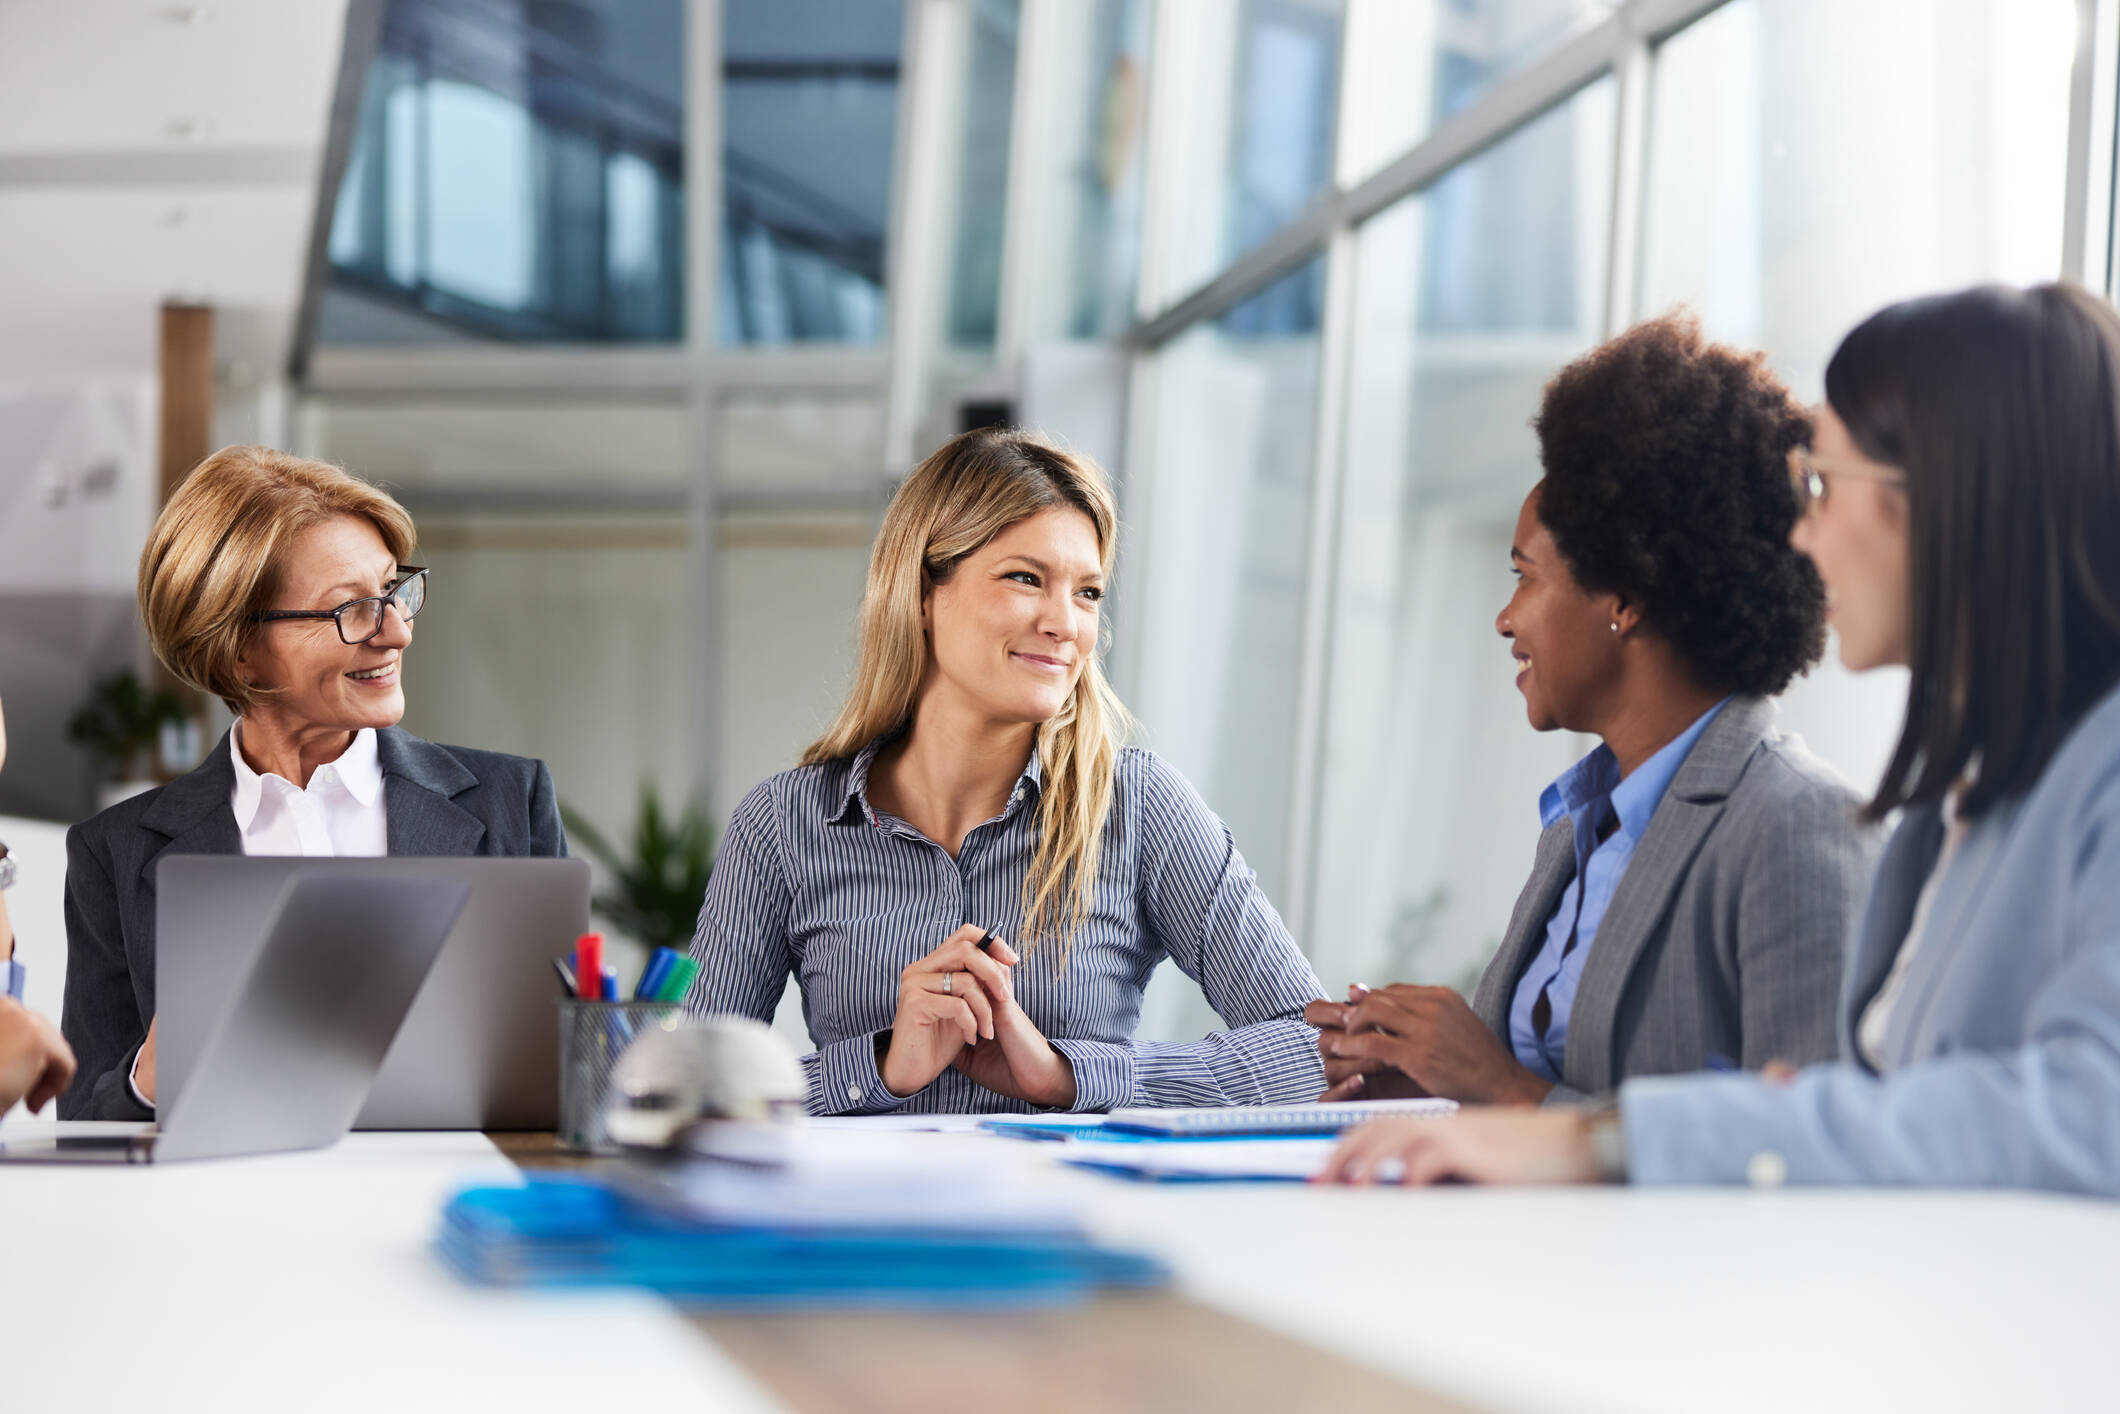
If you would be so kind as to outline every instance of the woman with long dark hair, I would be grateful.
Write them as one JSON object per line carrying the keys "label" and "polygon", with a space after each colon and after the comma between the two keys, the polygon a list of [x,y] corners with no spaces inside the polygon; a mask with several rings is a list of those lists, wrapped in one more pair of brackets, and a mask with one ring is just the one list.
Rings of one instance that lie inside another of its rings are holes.
{"label": "woman with long dark hair", "polygon": [[2027,290],[1990,287],[1893,305],[1856,327],[1832,358],[1813,443],[1790,467],[1807,511],[1791,539],[1819,568],[1850,669],[1903,664],[1912,669],[1903,733],[1867,814],[1901,813],[1858,927],[1841,994],[1841,1060],[1768,1076],[1695,1076],[1630,1081],[1610,1107],[1532,1113],[1487,1111],[1418,1126],[1379,1121],[1353,1133],[1326,1170],[1338,1181],[1587,1181],[1989,1185],[2120,1195],[2120,354],[2120,314],[2076,287],[2048,284]]}

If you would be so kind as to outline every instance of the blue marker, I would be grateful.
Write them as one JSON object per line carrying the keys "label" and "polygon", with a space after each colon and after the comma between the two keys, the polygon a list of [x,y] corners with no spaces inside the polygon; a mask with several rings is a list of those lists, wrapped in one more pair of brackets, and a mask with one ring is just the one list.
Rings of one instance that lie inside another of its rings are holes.
{"label": "blue marker", "polygon": [[634,1001],[655,1001],[661,985],[680,955],[673,949],[663,947],[655,950],[642,972],[635,989]]}

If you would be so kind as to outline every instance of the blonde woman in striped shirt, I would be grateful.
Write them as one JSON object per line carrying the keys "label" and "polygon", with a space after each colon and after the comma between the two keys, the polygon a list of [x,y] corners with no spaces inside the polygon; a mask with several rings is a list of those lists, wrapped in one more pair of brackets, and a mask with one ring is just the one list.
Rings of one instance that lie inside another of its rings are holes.
{"label": "blonde woman in striped shirt", "polygon": [[[796,766],[759,784],[735,810],[708,890],[691,953],[702,965],[692,1008],[769,1018],[792,973],[817,1052],[805,1058],[812,1113],[957,1112],[1283,1102],[1317,1094],[1323,1073],[1301,1011],[1322,989],[1221,822],[1169,762],[1124,743],[1130,719],[1101,672],[1102,602],[1115,557],[1117,520],[1111,488],[1093,463],[1027,433],[986,429],[962,434],[926,460],[897,492],[873,549],[861,615],[858,677],[834,724]],[[1133,1038],[1147,979],[1166,956],[1200,984],[1229,1029],[1186,1044]]]}

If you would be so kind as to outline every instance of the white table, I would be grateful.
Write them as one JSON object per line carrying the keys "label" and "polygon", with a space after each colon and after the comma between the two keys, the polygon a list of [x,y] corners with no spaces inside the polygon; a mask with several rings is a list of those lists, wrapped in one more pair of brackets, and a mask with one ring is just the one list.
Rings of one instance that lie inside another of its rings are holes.
{"label": "white table", "polygon": [[[647,1294],[616,1292],[569,1295],[497,1293],[463,1285],[427,1252],[445,1197],[462,1182],[515,1182],[516,1172],[481,1134],[353,1134],[332,1151],[148,1167],[0,1165],[0,1409],[15,1411],[363,1411],[514,1409],[589,1411],[664,1406],[679,1391],[698,1395],[687,1406],[750,1414],[776,1407],[670,1306]],[[39,1126],[16,1116],[4,1126],[9,1137],[30,1138]]]}
{"label": "white table", "polygon": [[[1147,1186],[1072,1174],[1063,1178],[1103,1233],[1162,1253],[1194,1300],[1435,1393],[1501,1414],[1747,1410],[2108,1411],[2120,1406],[2120,1206],[2020,1195],[1886,1192],[1526,1191],[1337,1192],[1293,1186]],[[425,1250],[443,1198],[457,1182],[509,1179],[515,1171],[478,1135],[354,1136],[326,1153],[123,1171],[0,1166],[0,1408],[13,1409],[592,1407],[616,1398],[739,1411],[771,1407],[755,1385],[670,1307],[644,1295],[507,1295],[461,1286]],[[1038,1179],[1051,1147],[991,1139]],[[935,1342],[925,1341],[879,1357],[932,1365]],[[938,1146],[966,1140],[889,1132],[876,1143]],[[1172,1349],[1179,1369],[1222,1357],[1215,1349]],[[988,1392],[979,1407],[1006,1410],[1016,1401]]]}
{"label": "white table", "polygon": [[1165,1254],[1195,1298],[1441,1394],[1488,1410],[1695,1414],[1703,1410],[1866,1414],[2120,1409],[2120,1207],[2025,1195],[1882,1191],[1534,1190],[1324,1191],[1242,1186],[1166,1191],[1113,1186],[1097,1202],[1104,1223]]}

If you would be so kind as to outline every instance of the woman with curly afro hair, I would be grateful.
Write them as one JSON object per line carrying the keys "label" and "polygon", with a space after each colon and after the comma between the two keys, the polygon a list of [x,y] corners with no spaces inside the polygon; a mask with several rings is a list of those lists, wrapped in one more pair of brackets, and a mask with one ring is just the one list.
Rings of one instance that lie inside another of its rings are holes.
{"label": "woman with curly afro hair", "polygon": [[1546,789],[1538,803],[1544,827],[1530,878],[1470,1005],[1451,988],[1399,984],[1311,1006],[1332,1100],[1426,1094],[1479,1103],[1564,1103],[1611,1091],[1627,1077],[1823,1060],[1837,1052],[1834,1007],[1844,949],[1873,861],[1876,840],[1847,784],[1775,725],[1774,697],[1822,656],[1826,599],[1817,571],[1788,541],[1798,514],[1788,458],[1809,441],[1811,421],[1759,357],[1707,342],[1693,318],[1674,314],[1643,324],[1567,366],[1549,384],[1535,422],[1545,475],[1523,502],[1510,553],[1518,588],[1495,622],[1511,650],[1531,727],[1596,735],[1603,743]]}

